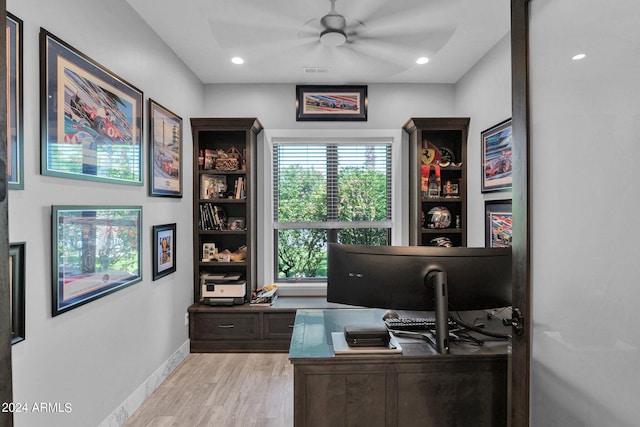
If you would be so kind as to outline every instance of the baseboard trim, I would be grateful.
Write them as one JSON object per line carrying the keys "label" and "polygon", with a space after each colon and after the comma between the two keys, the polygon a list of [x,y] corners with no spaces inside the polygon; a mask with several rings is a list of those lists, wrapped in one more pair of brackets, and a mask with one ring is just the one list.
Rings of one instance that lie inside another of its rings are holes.
{"label": "baseboard trim", "polygon": [[145,381],[120,405],[98,426],[100,427],[122,427],[128,419],[142,404],[161,384],[186,357],[190,351],[190,342],[188,339],[177,351],[172,354],[170,358],[166,361]]}

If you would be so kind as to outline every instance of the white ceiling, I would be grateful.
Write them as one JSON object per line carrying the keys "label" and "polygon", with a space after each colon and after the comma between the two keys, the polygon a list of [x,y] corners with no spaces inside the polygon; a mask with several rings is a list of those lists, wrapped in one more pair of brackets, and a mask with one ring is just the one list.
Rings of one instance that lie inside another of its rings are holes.
{"label": "white ceiling", "polygon": [[[126,0],[203,83],[286,83],[309,84],[416,83],[455,83],[490,49],[510,31],[510,0],[335,0],[335,11],[346,18],[347,43],[337,47],[327,47],[320,44],[319,35],[322,30],[319,20],[331,10],[331,0],[172,0]],[[230,60],[234,55],[245,59],[244,65],[234,65]],[[416,65],[415,60],[426,55],[430,60],[426,65]]]}

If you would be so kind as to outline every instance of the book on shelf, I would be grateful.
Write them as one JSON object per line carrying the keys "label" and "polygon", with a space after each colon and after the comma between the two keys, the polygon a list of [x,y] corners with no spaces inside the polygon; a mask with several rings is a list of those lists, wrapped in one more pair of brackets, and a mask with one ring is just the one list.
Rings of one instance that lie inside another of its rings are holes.
{"label": "book on shelf", "polygon": [[266,286],[262,288],[258,289],[252,293],[250,301],[250,306],[269,306],[273,304],[276,300],[278,296],[277,289],[277,285],[272,285],[270,286]]}
{"label": "book on shelf", "polygon": [[223,207],[209,202],[200,204],[200,230],[226,230],[228,220],[226,212]]}
{"label": "book on shelf", "polygon": [[208,170],[213,169],[214,169],[216,160],[218,156],[217,150],[209,149],[205,149],[204,152],[204,169]]}

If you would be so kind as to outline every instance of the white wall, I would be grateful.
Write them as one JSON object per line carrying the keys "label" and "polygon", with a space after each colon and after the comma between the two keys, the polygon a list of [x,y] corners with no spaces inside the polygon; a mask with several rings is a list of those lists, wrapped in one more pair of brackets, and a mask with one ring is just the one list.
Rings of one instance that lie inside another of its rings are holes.
{"label": "white wall", "polygon": [[468,183],[467,187],[468,205],[467,228],[468,226],[467,245],[473,247],[485,247],[485,227],[484,208],[485,200],[494,200],[511,199],[511,190],[486,193],[481,193],[481,132],[511,117],[511,72],[510,33],[500,41],[456,84],[455,111],[456,116],[470,117],[469,133],[467,149],[468,162],[467,167]]}
{"label": "white wall", "polygon": [[[118,408],[112,419],[126,417],[127,409],[118,407],[134,392],[144,397],[145,389],[137,390],[147,379],[160,380],[165,369],[176,363],[188,339],[188,329],[184,324],[186,309],[192,301],[191,212],[191,163],[192,155],[189,117],[199,115],[203,108],[202,84],[157,37],[123,0],[7,0],[7,9],[24,21],[24,172],[25,190],[9,192],[9,241],[26,241],[26,340],[12,346],[14,401],[30,403],[71,403],[72,412],[67,414],[15,414],[15,426],[97,426]],[[40,155],[39,128],[39,64],[38,35],[41,26],[103,65],[144,92],[144,188],[41,176],[39,172]],[[143,205],[143,281],[125,289],[55,317],[51,317],[50,207],[64,204]],[[148,146],[147,101],[149,97],[184,117],[184,174],[182,199],[148,197]],[[152,281],[151,253],[152,225],[177,222],[177,272],[157,281]]]}
{"label": "white wall", "polygon": [[[637,426],[640,418],[640,380],[640,336],[636,327],[640,322],[638,277],[640,224],[637,220],[640,196],[640,102],[640,58],[637,54],[640,43],[640,3],[635,0],[604,2],[596,0],[537,0],[531,2],[530,56],[531,96],[531,213],[533,318],[531,426],[561,427]],[[572,61],[571,57],[580,51],[588,54],[582,61]]]}

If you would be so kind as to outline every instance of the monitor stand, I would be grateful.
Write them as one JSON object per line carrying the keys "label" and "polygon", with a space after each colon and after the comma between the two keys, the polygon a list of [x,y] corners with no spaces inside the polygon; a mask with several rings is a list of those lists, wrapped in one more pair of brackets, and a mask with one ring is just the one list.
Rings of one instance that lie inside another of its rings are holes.
{"label": "monitor stand", "polygon": [[439,353],[444,354],[449,352],[448,300],[447,283],[447,276],[446,272],[440,271],[432,271],[427,274],[427,280],[433,287],[435,302],[435,315],[436,349]]}

